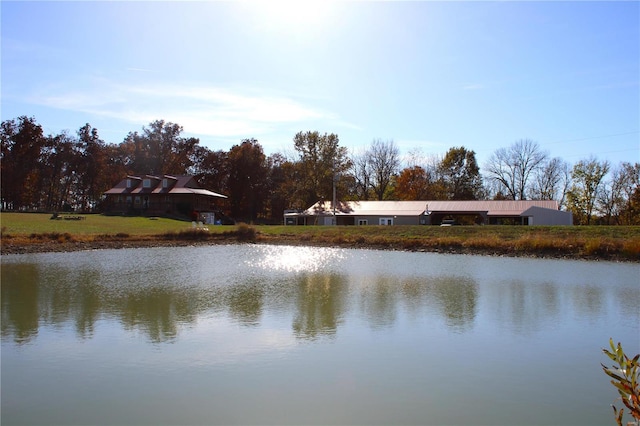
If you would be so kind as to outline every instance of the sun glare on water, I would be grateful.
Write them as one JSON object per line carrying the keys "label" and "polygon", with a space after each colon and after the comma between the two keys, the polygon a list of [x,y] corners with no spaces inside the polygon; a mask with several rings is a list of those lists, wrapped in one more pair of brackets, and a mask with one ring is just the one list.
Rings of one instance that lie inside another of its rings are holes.
{"label": "sun glare on water", "polygon": [[246,261],[249,265],[263,269],[272,270],[294,272],[314,272],[319,270],[332,262],[341,260],[344,256],[342,250],[329,248],[285,246],[260,246],[261,255],[256,260],[250,261]]}

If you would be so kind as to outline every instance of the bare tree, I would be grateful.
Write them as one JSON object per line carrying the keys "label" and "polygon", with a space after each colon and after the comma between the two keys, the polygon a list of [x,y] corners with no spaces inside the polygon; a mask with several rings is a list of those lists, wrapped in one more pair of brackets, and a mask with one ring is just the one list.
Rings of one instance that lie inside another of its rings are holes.
{"label": "bare tree", "polygon": [[568,163],[559,157],[555,157],[544,163],[535,173],[530,193],[530,198],[542,200],[557,200],[561,208],[564,204],[567,191],[570,185],[570,167]]}
{"label": "bare tree", "polygon": [[637,162],[633,164],[624,161],[621,166],[622,173],[621,173],[620,177],[623,182],[622,188],[624,193],[625,205],[622,210],[621,214],[622,223],[629,225],[636,225],[640,224],[640,163]]}
{"label": "bare tree", "polygon": [[351,160],[351,168],[350,173],[354,181],[356,197],[360,200],[368,200],[369,198],[371,182],[371,171],[369,159],[369,155],[367,150],[363,150],[358,153],[352,155]]}
{"label": "bare tree", "polygon": [[389,188],[393,178],[398,172],[400,164],[399,151],[393,140],[385,141],[376,138],[372,143],[368,151],[368,153],[371,181],[371,186],[374,193],[378,200],[383,200]]}
{"label": "bare tree", "polygon": [[538,143],[528,139],[518,140],[508,148],[500,148],[491,156],[486,165],[487,174],[489,179],[497,181],[506,191],[508,198],[515,200],[521,200],[525,199],[531,174],[535,171],[538,170],[547,158],[547,154],[540,150]]}
{"label": "bare tree", "polygon": [[623,172],[621,168],[613,169],[609,180],[602,183],[602,190],[597,194],[596,205],[596,210],[600,213],[605,224],[610,225],[618,222],[620,214],[620,211],[624,204],[623,191],[623,187],[624,183],[622,174]]}
{"label": "bare tree", "polygon": [[607,224],[633,223],[634,221],[624,217],[626,212],[630,211],[629,207],[634,195],[638,190],[638,182],[640,175],[640,162],[633,165],[627,162],[623,162],[616,168],[612,170],[610,179],[603,183],[603,188],[598,194],[595,206]]}

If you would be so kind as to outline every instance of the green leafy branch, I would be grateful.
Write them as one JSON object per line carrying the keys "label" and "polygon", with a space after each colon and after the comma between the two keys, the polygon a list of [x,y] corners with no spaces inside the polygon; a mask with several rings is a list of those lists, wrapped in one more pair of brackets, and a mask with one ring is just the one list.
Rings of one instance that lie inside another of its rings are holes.
{"label": "green leafy branch", "polygon": [[[616,347],[610,338],[610,345],[611,351],[603,348],[603,352],[615,363],[610,368],[601,363],[604,372],[613,379],[611,382],[618,391],[624,405],[630,410],[630,414],[637,420],[635,425],[639,424],[640,418],[640,374],[639,365],[640,353],[631,360],[624,352],[619,342]],[[618,409],[612,404],[616,421],[618,426],[622,426],[622,420],[624,408]]]}

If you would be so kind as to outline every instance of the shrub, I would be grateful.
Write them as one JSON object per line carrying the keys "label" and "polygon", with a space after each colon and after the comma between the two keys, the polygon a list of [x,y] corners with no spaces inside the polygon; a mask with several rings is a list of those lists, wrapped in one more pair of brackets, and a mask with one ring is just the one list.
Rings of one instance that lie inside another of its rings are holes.
{"label": "shrub", "polygon": [[70,242],[75,241],[72,235],[68,233],[63,233],[53,232],[43,235],[45,236],[41,235],[36,236],[37,239],[42,239],[42,237],[46,237],[59,243]]}
{"label": "shrub", "polygon": [[421,240],[417,239],[406,239],[402,241],[402,245],[403,249],[408,250],[416,250],[421,249],[423,245]]}
{"label": "shrub", "polygon": [[194,229],[187,230],[178,232],[170,231],[160,235],[161,238],[168,240],[205,240],[209,238],[209,234],[206,230]]}
{"label": "shrub", "polygon": [[640,240],[635,239],[637,240],[632,240],[624,242],[623,245],[622,249],[622,253],[631,258],[640,256]]}
{"label": "shrub", "polygon": [[584,253],[587,255],[593,255],[599,253],[601,249],[601,243],[599,239],[590,239],[585,242],[584,247]]}
{"label": "shrub", "polygon": [[255,241],[257,233],[254,227],[245,223],[238,223],[236,231],[236,236],[239,241]]}
{"label": "shrub", "polygon": [[117,240],[127,239],[131,236],[128,233],[120,232],[116,234],[102,234],[98,235],[93,239],[96,240],[110,240],[108,241]]}
{"label": "shrub", "polygon": [[[640,354],[638,354],[631,360],[624,352],[619,342],[615,347],[612,339],[610,339],[610,345],[611,351],[603,348],[603,351],[610,359],[614,361],[614,365],[610,367],[601,364],[603,370],[608,376],[612,378],[611,383],[617,390],[623,403],[630,411],[630,413],[636,420],[635,424],[638,425],[640,420],[640,362],[639,364]],[[616,422],[620,426],[622,426],[622,419],[624,412],[624,407],[618,411],[616,407],[612,405]]]}

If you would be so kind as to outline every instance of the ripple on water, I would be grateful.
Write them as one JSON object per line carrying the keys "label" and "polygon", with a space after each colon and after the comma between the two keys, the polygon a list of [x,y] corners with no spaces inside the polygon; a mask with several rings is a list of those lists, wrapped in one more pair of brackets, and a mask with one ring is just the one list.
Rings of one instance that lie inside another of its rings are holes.
{"label": "ripple on water", "polygon": [[266,270],[294,272],[316,272],[336,264],[345,259],[344,249],[291,246],[257,246],[259,253],[255,258],[245,260],[245,263],[249,266]]}

